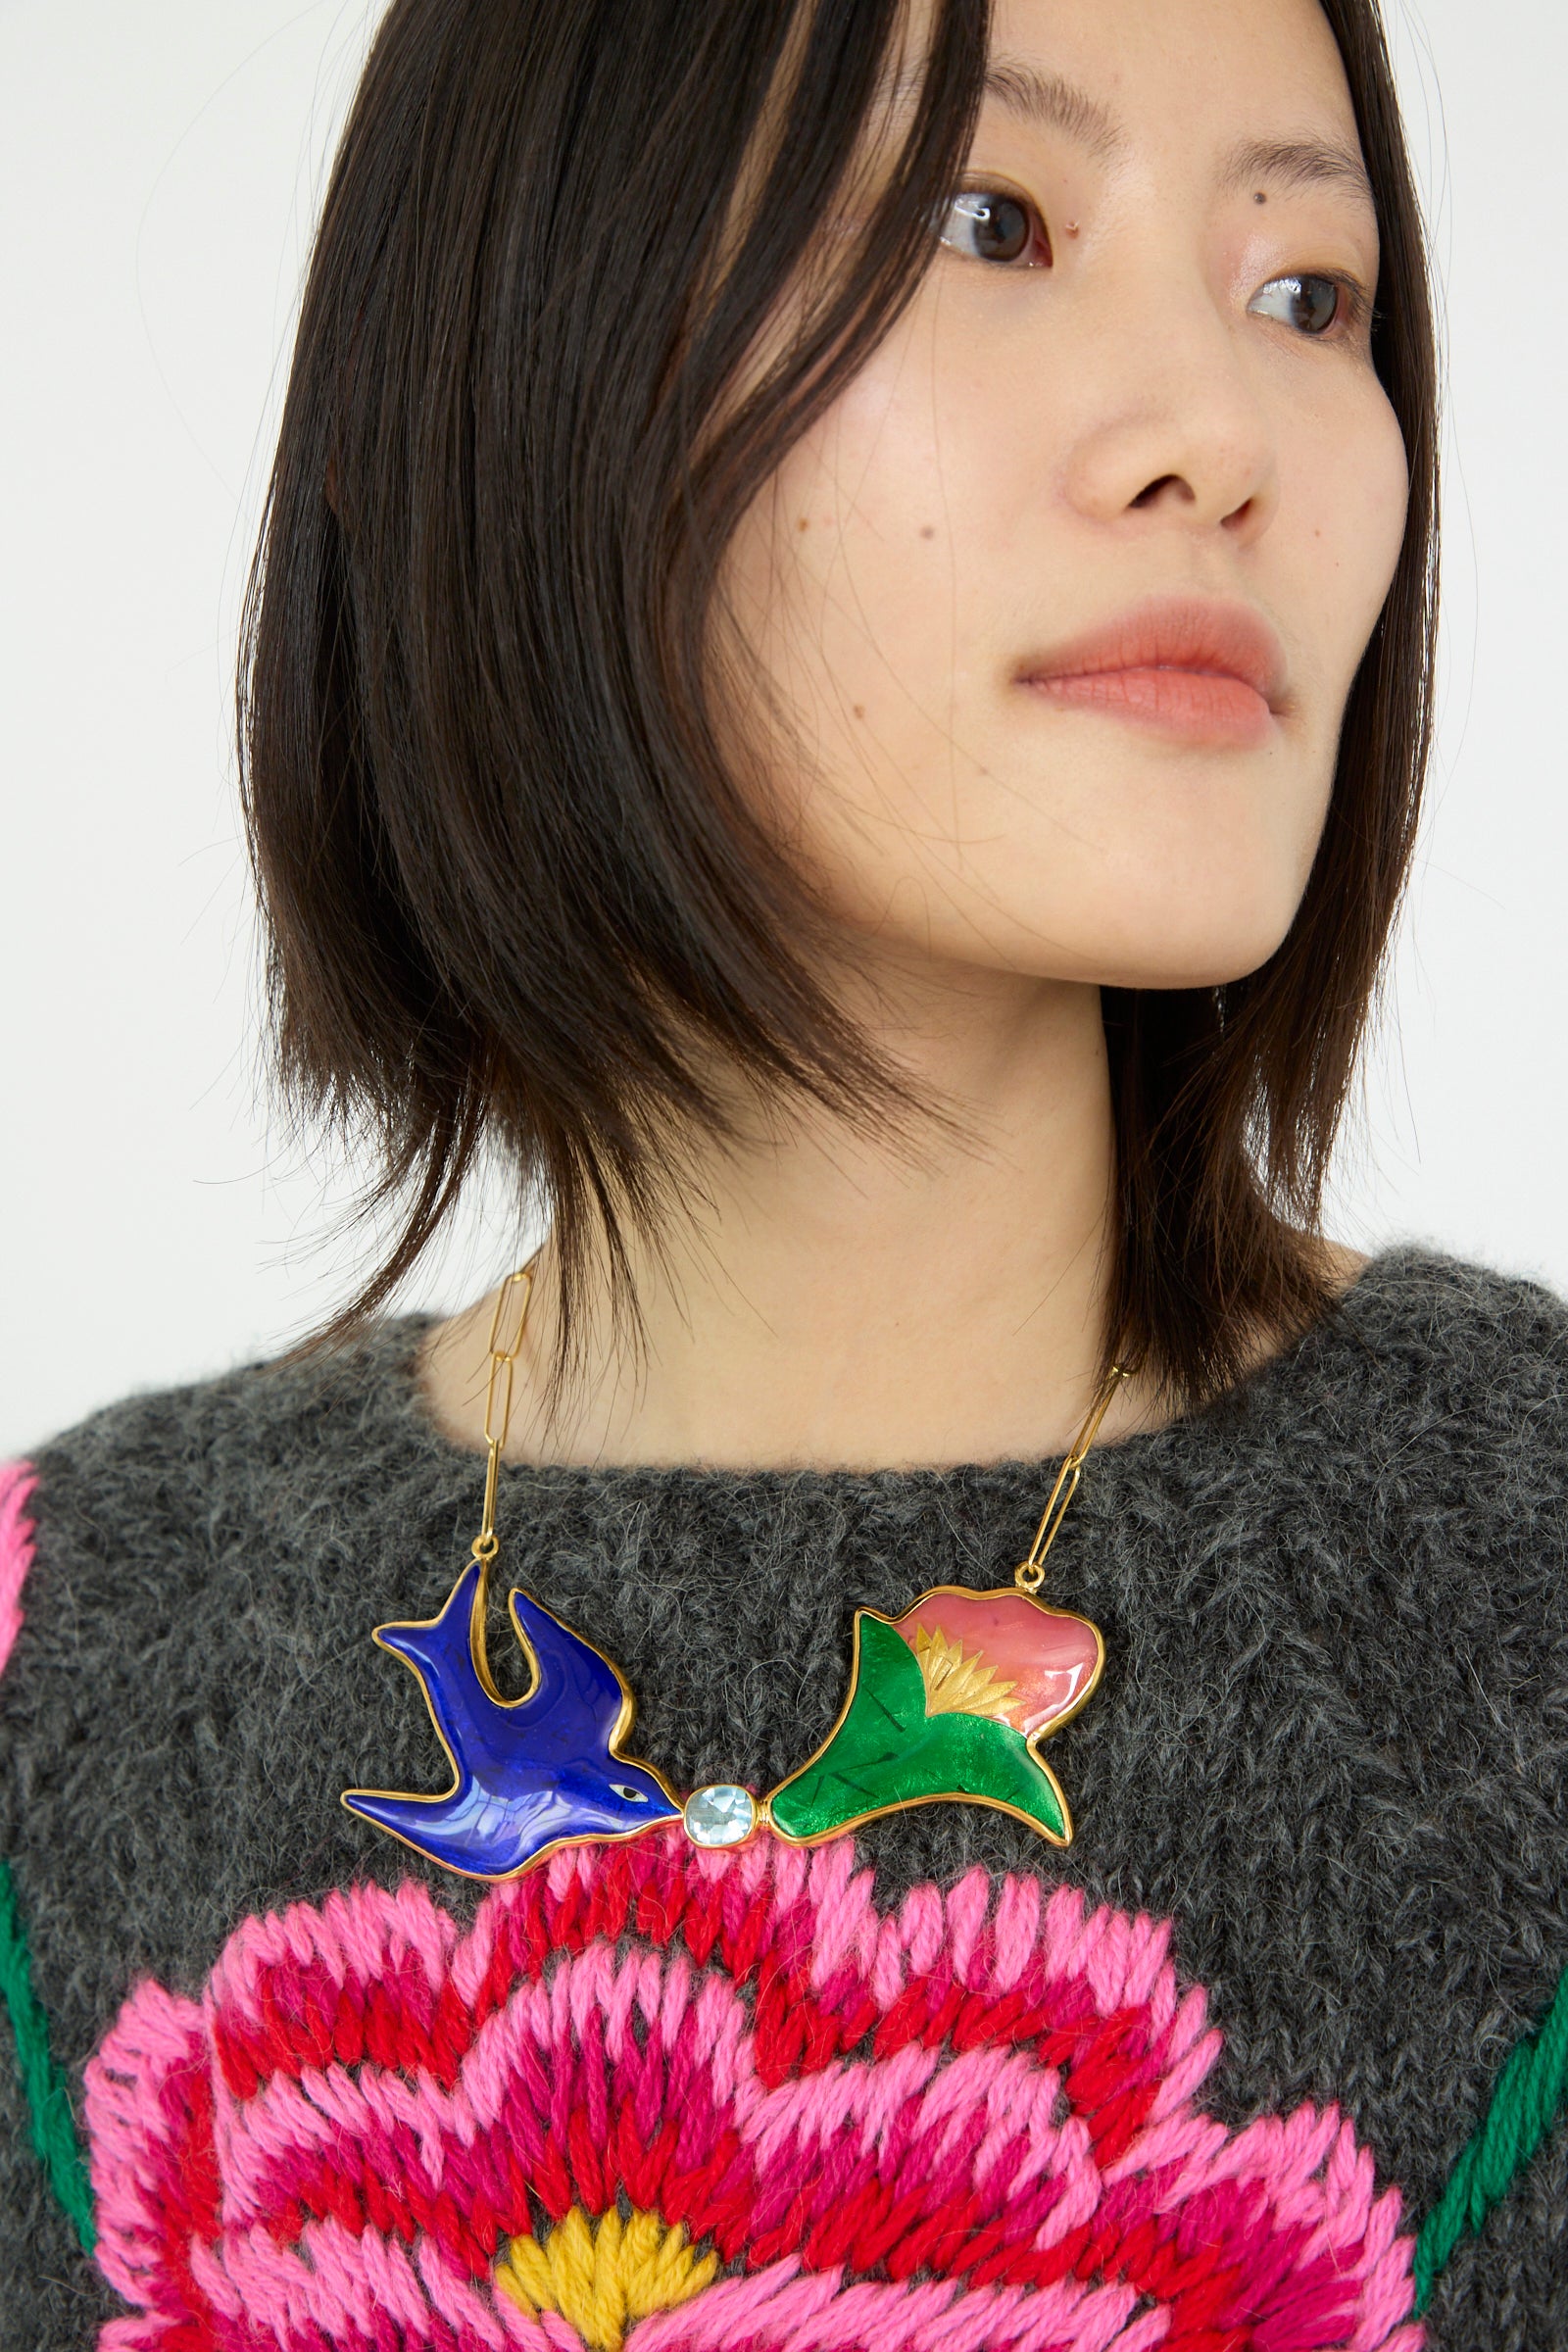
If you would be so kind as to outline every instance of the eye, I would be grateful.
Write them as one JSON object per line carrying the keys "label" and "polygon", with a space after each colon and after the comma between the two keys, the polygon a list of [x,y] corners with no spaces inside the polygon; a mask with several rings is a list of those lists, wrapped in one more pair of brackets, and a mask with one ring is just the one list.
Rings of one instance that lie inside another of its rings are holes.
{"label": "eye", "polygon": [[1029,256],[1031,266],[1049,266],[1052,258],[1049,236],[1035,209],[1024,199],[1001,188],[961,191],[938,217],[938,241],[966,258],[995,263],[1011,263]]}
{"label": "eye", "polygon": [[1323,273],[1286,274],[1269,281],[1248,305],[1249,313],[1276,318],[1313,339],[1325,339],[1336,325],[1351,328],[1361,325],[1370,315],[1370,303],[1358,282],[1346,276]]}
{"label": "eye", "polygon": [[629,1802],[641,1804],[648,1802],[645,1792],[628,1784],[610,1784],[612,1792]]}

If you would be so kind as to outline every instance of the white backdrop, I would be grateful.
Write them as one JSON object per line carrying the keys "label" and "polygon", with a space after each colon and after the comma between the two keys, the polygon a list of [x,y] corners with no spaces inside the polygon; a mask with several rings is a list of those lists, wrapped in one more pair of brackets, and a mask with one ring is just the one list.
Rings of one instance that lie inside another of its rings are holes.
{"label": "white backdrop", "polygon": [[[0,1459],[126,1390],[197,1376],[293,1337],[344,1290],[345,1260],[316,1248],[326,1170],[268,1123],[255,1054],[255,947],[229,753],[232,639],[311,217],[376,5],[356,0],[0,0]],[[1396,55],[1446,298],[1450,349],[1442,730],[1433,802],[1360,1134],[1342,1157],[1335,1229],[1361,1244],[1411,1234],[1568,1287],[1568,1236],[1555,1164],[1568,1131],[1562,1063],[1565,808],[1560,518],[1568,510],[1568,437],[1561,425],[1568,320],[1557,268],[1568,174],[1559,94],[1568,74],[1568,14],[1557,0],[1519,0],[1497,17],[1466,0],[1389,0]],[[457,1304],[505,1262],[505,1233],[476,1213],[416,1295]]]}

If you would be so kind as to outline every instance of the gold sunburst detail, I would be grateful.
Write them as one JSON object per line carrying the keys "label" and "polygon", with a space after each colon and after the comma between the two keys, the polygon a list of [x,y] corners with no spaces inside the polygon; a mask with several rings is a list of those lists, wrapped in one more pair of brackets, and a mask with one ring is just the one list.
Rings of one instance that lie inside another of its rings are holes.
{"label": "gold sunburst detail", "polygon": [[715,2252],[698,2256],[688,2244],[683,2225],[666,2226],[657,2213],[636,2207],[624,2224],[615,2208],[594,2221],[575,2204],[541,2239],[530,2234],[513,2238],[497,2267],[494,2281],[515,2305],[532,2316],[549,2309],[569,2322],[592,2352],[619,2352],[629,2324],[649,2313],[675,2308],[706,2286],[718,2269]]}
{"label": "gold sunburst detail", "polygon": [[927,1715],[957,1711],[992,1716],[1013,1690],[1016,1685],[996,1675],[978,1649],[965,1655],[961,1642],[949,1642],[941,1628],[915,1627],[914,1653],[925,1684]]}

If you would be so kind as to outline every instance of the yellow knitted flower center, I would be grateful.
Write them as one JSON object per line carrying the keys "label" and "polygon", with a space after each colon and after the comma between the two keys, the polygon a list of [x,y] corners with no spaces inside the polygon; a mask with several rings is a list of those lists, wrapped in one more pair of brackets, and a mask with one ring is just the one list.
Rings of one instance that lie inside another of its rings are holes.
{"label": "yellow knitted flower center", "polygon": [[926,1713],[960,1712],[993,1715],[1013,1690],[1014,1682],[998,1678],[978,1650],[966,1656],[961,1642],[950,1642],[940,1628],[915,1628],[914,1653],[926,1686]]}
{"label": "yellow knitted flower center", "polygon": [[708,2284],[717,2269],[716,2253],[697,2257],[688,2245],[683,2224],[667,2228],[657,2213],[636,2208],[624,2224],[613,2208],[594,2222],[576,2205],[541,2240],[530,2234],[512,2239],[496,2270],[496,2283],[515,2305],[532,2315],[550,2309],[568,2321],[593,2352],[619,2352],[627,2326],[643,2315],[678,2306]]}

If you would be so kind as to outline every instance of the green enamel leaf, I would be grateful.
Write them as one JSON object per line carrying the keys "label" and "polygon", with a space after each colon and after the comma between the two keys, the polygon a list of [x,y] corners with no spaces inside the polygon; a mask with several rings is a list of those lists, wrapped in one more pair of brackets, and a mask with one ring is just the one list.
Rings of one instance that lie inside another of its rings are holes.
{"label": "green enamel leaf", "polygon": [[845,1717],[822,1750],[769,1797],[770,1816],[786,1836],[799,1838],[821,1837],[849,1823],[910,1801],[948,1793],[1003,1803],[1018,1809],[1058,1839],[1067,1836],[1064,1814],[1052,1780],[1017,1730],[996,1719],[955,1712],[926,1716],[924,1677],[909,1645],[893,1626],[868,1613],[858,1612],[858,1651],[855,1684]]}

